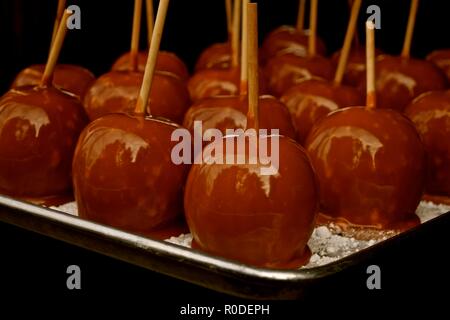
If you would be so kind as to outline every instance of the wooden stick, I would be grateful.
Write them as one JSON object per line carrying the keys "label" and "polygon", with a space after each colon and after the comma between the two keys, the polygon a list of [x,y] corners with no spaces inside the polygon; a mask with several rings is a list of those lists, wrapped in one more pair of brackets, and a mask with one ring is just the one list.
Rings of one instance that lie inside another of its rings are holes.
{"label": "wooden stick", "polygon": [[73,13],[69,10],[65,10],[62,17],[51,49],[49,54],[43,75],[41,79],[40,86],[47,86],[51,83],[53,76],[54,71],[64,40],[65,36],[67,32],[67,25],[66,25],[68,17]]}
{"label": "wooden stick", "polygon": [[297,17],[296,30],[301,33],[305,32],[304,31],[305,10],[306,1],[307,0],[299,0],[298,14]]}
{"label": "wooden stick", "polygon": [[50,50],[52,46],[56,36],[61,20],[62,16],[63,16],[66,5],[66,0],[59,0],[58,3],[57,9],[57,13],[55,18],[52,36],[51,41],[50,48]]}
{"label": "wooden stick", "polygon": [[317,23],[317,18],[318,4],[318,0],[311,0],[310,17],[309,37],[308,46],[308,55],[311,57],[315,56],[316,52],[316,45]]}
{"label": "wooden stick", "polygon": [[[138,99],[136,105],[135,109],[135,113],[140,115],[144,115],[146,110],[151,89],[153,80],[153,76],[155,69],[157,57],[158,54],[166,17],[169,3],[169,0],[160,0],[159,4],[154,28],[151,43],[149,50],[148,58],[146,64],[143,80]],[[150,113],[150,109],[149,107],[149,115]]]}
{"label": "wooden stick", "polygon": [[233,26],[232,9],[232,1],[230,0],[225,0],[226,19],[227,23],[227,31],[229,39],[230,42],[231,40],[231,38]]}
{"label": "wooden stick", "polygon": [[351,12],[345,37],[343,47],[340,54],[338,65],[335,76],[334,81],[335,84],[339,85],[342,81],[345,71],[347,65],[348,59],[350,53],[352,42],[355,32],[358,16],[360,9],[362,0],[355,0],[353,3]]}
{"label": "wooden stick", "polygon": [[131,65],[133,71],[137,71],[138,67],[138,58],[139,46],[140,30],[142,10],[142,0],[135,0],[133,19],[132,33],[131,42],[130,59]]}
{"label": "wooden stick", "polygon": [[258,60],[258,28],[257,5],[256,3],[251,3],[247,5],[248,15],[248,60],[249,84],[248,89],[249,93],[248,98],[248,102],[249,106],[247,116],[247,129],[252,128],[258,131],[259,129],[259,79],[258,75],[259,71]]}
{"label": "wooden stick", "polygon": [[231,47],[232,53],[232,67],[238,67],[239,63],[240,45],[240,38],[239,40],[240,32],[239,34],[240,26],[241,4],[241,0],[235,0],[234,2],[233,23]]}
{"label": "wooden stick", "polygon": [[412,0],[411,4],[410,9],[407,27],[406,33],[405,37],[402,51],[401,56],[405,58],[409,58],[410,54],[411,45],[414,29],[417,13],[419,2],[419,0]]}
{"label": "wooden stick", "polygon": [[[353,43],[355,47],[359,47],[360,46],[359,35],[358,28],[355,28],[354,36],[353,41]],[[350,12],[353,5],[354,0],[348,0],[348,5]]]}
{"label": "wooden stick", "polygon": [[[247,7],[249,3],[249,0],[242,0],[242,25],[241,48],[241,57],[240,90],[240,94],[245,96],[248,92],[248,70],[249,66],[248,65],[248,12]],[[239,1],[241,0],[236,0]]]}
{"label": "wooden stick", "polygon": [[154,25],[154,17],[153,0],[146,0],[146,13],[147,27],[148,45],[150,46],[152,36]]}
{"label": "wooden stick", "polygon": [[366,21],[366,64],[367,68],[366,75],[367,79],[366,80],[366,109],[374,109],[376,106],[376,99],[375,61],[375,24],[371,21]]}

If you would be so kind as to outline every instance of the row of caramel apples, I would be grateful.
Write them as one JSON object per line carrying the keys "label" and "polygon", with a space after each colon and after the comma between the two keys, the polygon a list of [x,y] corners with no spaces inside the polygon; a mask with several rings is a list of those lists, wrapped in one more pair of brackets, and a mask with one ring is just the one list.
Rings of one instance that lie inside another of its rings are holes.
{"label": "row of caramel apples", "polygon": [[[342,50],[334,55],[336,63],[322,56],[324,45],[316,36],[318,0],[310,0],[310,31],[303,31],[305,2],[300,0],[297,28],[283,27],[270,33],[259,50],[257,38],[257,5],[246,0],[226,1],[230,38],[228,43],[213,45],[202,53],[191,78],[182,61],[172,53],[158,51],[170,0],[161,0],[154,25],[152,1],[146,3],[150,40],[149,52],[140,52],[138,47],[142,0],[135,0],[131,51],[117,60],[111,71],[96,79],[82,67],[56,64],[67,31],[66,21],[70,14],[60,0],[54,34],[47,64],[29,67],[18,74],[11,89],[0,100],[0,193],[33,201],[61,196],[74,189],[80,217],[143,235],[161,238],[180,234],[185,219],[194,239],[194,248],[254,265],[279,268],[297,267],[307,263],[310,254],[307,242],[317,221],[337,221],[350,226],[402,230],[418,224],[415,211],[425,191],[443,198],[450,197],[450,100],[445,73],[431,62],[410,58],[409,54],[419,0],[412,0],[404,46],[401,57],[383,56],[375,49],[373,24],[368,24],[365,50],[358,44],[352,47],[361,0],[354,0]],[[199,151],[203,162],[175,164],[171,154],[178,142],[173,139],[174,132],[184,128],[193,133],[196,121],[201,121],[203,137],[216,128],[225,135],[227,129],[253,129],[260,149],[263,142],[273,150],[276,136],[279,165],[275,174],[263,175],[260,170],[266,162],[261,152],[253,163],[249,149],[225,148],[227,142],[240,140],[240,134],[218,137]],[[220,164],[210,160],[218,155],[245,158],[245,163]],[[259,129],[278,130],[280,134],[260,133]],[[442,52],[429,56],[442,62]]]}

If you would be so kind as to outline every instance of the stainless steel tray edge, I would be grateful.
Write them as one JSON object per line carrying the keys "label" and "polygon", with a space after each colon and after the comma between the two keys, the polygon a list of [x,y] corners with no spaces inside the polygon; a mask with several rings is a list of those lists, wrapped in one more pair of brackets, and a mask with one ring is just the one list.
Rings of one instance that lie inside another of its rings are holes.
{"label": "stainless steel tray edge", "polygon": [[[16,200],[0,195],[0,221],[14,225],[133,264],[154,271],[212,289],[242,297],[257,299],[294,299],[301,298],[316,282],[320,281],[367,259],[379,249],[383,248],[383,242],[333,263],[320,267],[290,271],[265,269],[250,267],[245,265],[165,242],[146,238],[92,222],[60,212]],[[416,228],[392,238],[388,240],[393,242],[397,238],[408,237]]]}

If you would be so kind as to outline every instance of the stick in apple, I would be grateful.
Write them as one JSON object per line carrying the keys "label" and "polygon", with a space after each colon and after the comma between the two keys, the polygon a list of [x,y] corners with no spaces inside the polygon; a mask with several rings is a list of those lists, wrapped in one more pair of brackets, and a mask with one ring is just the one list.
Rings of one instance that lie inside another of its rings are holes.
{"label": "stick in apple", "polygon": [[318,4],[318,0],[311,0],[310,17],[310,22],[309,33],[310,31],[308,42],[308,54],[311,58],[312,57],[316,55],[316,45],[317,23],[317,18]]}
{"label": "stick in apple", "polygon": [[419,0],[412,0],[409,15],[407,27],[402,51],[401,56],[405,58],[409,58],[412,40],[414,29],[417,13],[419,2]]}
{"label": "stick in apple", "polygon": [[247,129],[252,128],[258,131],[259,127],[259,79],[258,75],[259,71],[258,60],[258,28],[257,5],[256,3],[251,3],[247,6],[248,14],[248,73],[249,77],[248,88],[249,93],[248,96],[248,101],[249,105],[247,117]]}
{"label": "stick in apple", "polygon": [[[151,89],[153,80],[153,76],[155,69],[157,57],[158,54],[166,17],[169,3],[169,0],[161,0],[159,4],[154,28],[148,56],[144,74],[143,81],[135,109],[136,114],[144,115],[146,110]],[[151,114],[149,107],[148,109],[148,113]]]}
{"label": "stick in apple", "polygon": [[150,47],[151,42],[154,25],[154,17],[153,0],[146,0],[146,14],[147,28],[148,44]]}
{"label": "stick in apple", "polygon": [[231,47],[232,55],[232,67],[238,67],[239,63],[240,43],[240,32],[239,34],[240,27],[241,5],[241,1],[239,0],[235,0],[234,5],[233,18],[233,22]]}
{"label": "stick in apple", "polygon": [[299,33],[303,33],[304,31],[305,10],[306,1],[307,0],[299,0],[299,4],[298,11],[297,19],[296,28]]}
{"label": "stick in apple", "polygon": [[66,23],[68,18],[72,13],[71,11],[65,10],[62,17],[49,54],[43,75],[41,81],[40,86],[48,86],[52,81],[53,75],[55,68],[64,40],[65,36],[67,32],[67,27]]}
{"label": "stick in apple", "polygon": [[[242,0],[242,27],[241,44],[241,57],[240,90],[240,95],[246,95],[248,91],[248,24],[247,26],[248,20],[248,14],[247,5],[249,4],[249,0]],[[241,1],[241,0],[237,0],[237,1]]]}
{"label": "stick in apple", "polygon": [[366,109],[372,109],[376,108],[376,98],[375,75],[375,24],[371,21],[366,21],[366,60],[367,70],[366,74],[367,78],[366,99]]}
{"label": "stick in apple", "polygon": [[341,84],[345,71],[347,65],[348,59],[351,49],[352,42],[355,33],[358,16],[360,9],[362,0],[355,0],[352,5],[352,8],[345,37],[343,47],[341,51],[337,68],[335,75],[334,82],[337,85]]}

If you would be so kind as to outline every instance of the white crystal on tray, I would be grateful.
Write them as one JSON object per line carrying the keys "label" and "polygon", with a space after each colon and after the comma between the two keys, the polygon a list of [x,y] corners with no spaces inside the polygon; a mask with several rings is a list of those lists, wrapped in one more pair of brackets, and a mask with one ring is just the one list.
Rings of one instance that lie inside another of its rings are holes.
{"label": "white crystal on tray", "polygon": [[[369,247],[391,236],[383,233],[383,231],[379,231],[379,235],[375,239],[367,240],[359,240],[339,233],[339,228],[331,224],[327,226],[317,226],[314,230],[308,244],[312,252],[310,262],[302,268],[311,268],[324,265],[340,259],[358,251]],[[417,208],[416,213],[422,223],[432,219],[440,215],[450,211],[450,205],[436,204],[430,202],[422,201]],[[192,234],[182,234],[177,237],[172,237],[166,241],[174,244],[186,247],[191,247],[192,239]],[[77,215],[77,206],[75,202],[71,202],[57,207],[52,207],[52,209],[73,215]]]}

